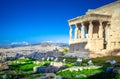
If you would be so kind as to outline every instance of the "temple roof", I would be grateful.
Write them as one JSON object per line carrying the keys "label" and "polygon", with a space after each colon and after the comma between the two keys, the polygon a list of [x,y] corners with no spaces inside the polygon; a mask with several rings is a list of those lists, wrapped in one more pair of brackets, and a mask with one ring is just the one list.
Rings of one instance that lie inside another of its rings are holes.
{"label": "temple roof", "polygon": [[[120,10],[120,0],[116,1],[112,3],[106,5],[98,8],[97,9],[89,10],[88,11],[87,13],[86,11],[86,15],[80,16],[77,17],[72,19],[68,20],[69,25],[75,25],[75,24],[87,21],[99,20],[106,21],[111,21],[111,17],[113,17],[116,11],[116,10]],[[118,11],[117,13],[119,13]]]}
{"label": "temple roof", "polygon": [[90,14],[81,16],[68,20],[69,24],[70,25],[75,25],[75,24],[87,21],[99,20],[106,21],[110,21],[111,17],[111,15],[107,15],[95,14]]}

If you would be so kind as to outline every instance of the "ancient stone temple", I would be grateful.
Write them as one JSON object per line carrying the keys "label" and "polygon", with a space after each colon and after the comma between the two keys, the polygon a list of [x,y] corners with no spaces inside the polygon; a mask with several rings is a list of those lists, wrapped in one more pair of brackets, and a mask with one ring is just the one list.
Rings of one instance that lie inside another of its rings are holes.
{"label": "ancient stone temple", "polygon": [[[117,50],[119,51],[120,47],[120,0],[117,0],[117,1],[101,7],[96,9],[90,10],[87,11],[85,15],[81,16],[79,16],[75,18],[68,20],[68,21],[70,28],[70,38],[69,42],[70,46],[69,50],[69,54],[79,56],[86,56],[92,57],[109,55],[113,54],[110,52]],[[120,55],[118,52],[114,54],[116,55]],[[75,29],[72,28],[76,27],[75,28]]]}

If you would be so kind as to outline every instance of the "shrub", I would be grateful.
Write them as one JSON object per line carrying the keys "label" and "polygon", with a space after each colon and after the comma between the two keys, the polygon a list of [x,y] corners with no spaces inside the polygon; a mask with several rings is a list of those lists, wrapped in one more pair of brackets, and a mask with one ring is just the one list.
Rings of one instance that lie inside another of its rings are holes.
{"label": "shrub", "polygon": [[58,60],[61,61],[64,59],[66,59],[66,61],[64,62],[68,63],[70,63],[68,62],[72,63],[76,62],[77,58],[78,57],[59,57]]}

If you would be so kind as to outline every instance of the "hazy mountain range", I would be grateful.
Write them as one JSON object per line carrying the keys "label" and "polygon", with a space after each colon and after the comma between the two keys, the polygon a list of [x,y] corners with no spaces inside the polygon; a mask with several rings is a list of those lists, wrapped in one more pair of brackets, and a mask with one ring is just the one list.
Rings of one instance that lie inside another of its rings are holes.
{"label": "hazy mountain range", "polygon": [[22,42],[13,42],[9,45],[0,45],[0,48],[12,48],[19,47],[32,46],[40,45],[44,47],[47,46],[55,45],[59,45],[61,48],[61,46],[66,47],[69,45],[66,43],[57,43],[49,41],[38,43],[33,44],[29,44],[29,43],[24,41]]}

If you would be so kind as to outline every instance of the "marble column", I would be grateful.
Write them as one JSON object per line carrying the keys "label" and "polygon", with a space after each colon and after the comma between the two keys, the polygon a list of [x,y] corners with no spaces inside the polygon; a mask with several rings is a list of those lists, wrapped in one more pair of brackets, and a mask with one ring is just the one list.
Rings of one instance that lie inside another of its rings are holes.
{"label": "marble column", "polygon": [[100,24],[99,29],[99,38],[103,38],[103,28],[102,21],[99,21]]}
{"label": "marble column", "polygon": [[93,26],[92,21],[89,21],[89,31],[88,32],[89,38],[92,38],[93,32]]}
{"label": "marble column", "polygon": [[70,40],[72,40],[72,26],[70,26],[70,31],[69,32],[70,36]]}
{"label": "marble column", "polygon": [[85,38],[84,32],[85,34],[84,30],[85,32],[85,27],[83,22],[80,24],[82,25],[81,34],[81,38]]}
{"label": "marble column", "polygon": [[78,26],[78,39],[82,38],[81,37],[81,33],[80,26]]}
{"label": "marble column", "polygon": [[76,23],[75,27],[76,25],[75,32],[75,39],[78,39],[78,27]]}
{"label": "marble column", "polygon": [[106,28],[107,26],[107,32],[106,30],[107,36],[106,39],[107,37],[107,42],[110,37],[110,23],[107,23]]}

